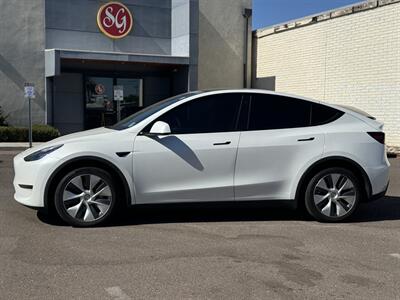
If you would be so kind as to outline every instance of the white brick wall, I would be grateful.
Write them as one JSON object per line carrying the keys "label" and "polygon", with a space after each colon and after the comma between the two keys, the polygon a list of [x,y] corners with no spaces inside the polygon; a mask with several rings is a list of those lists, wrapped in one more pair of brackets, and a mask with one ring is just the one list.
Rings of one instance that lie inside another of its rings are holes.
{"label": "white brick wall", "polygon": [[334,103],[351,105],[366,111],[385,123],[388,145],[400,146],[400,2],[370,10],[337,18],[307,26],[275,34],[260,37],[256,39],[257,48],[256,59],[257,64],[256,71],[257,78],[264,77],[276,76],[276,91],[291,93]]}

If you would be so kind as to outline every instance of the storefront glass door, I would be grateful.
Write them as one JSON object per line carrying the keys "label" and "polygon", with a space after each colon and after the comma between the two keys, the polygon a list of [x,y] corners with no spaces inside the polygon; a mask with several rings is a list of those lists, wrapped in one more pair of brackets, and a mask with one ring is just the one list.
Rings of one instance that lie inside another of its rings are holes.
{"label": "storefront glass door", "polygon": [[85,113],[85,128],[88,129],[104,126],[110,126],[114,124],[118,121],[118,106],[116,101],[114,101],[114,86],[117,85],[122,86],[123,90],[123,100],[121,101],[119,106],[121,118],[124,118],[136,112],[143,106],[142,95],[142,79],[123,78],[103,77],[95,77],[91,76],[86,78],[85,89],[86,96]]}
{"label": "storefront glass door", "polygon": [[143,106],[141,91],[142,87],[142,81],[137,79],[120,78],[116,79],[116,84],[123,87],[124,99],[120,104],[121,110],[121,118],[123,119],[136,112]]}

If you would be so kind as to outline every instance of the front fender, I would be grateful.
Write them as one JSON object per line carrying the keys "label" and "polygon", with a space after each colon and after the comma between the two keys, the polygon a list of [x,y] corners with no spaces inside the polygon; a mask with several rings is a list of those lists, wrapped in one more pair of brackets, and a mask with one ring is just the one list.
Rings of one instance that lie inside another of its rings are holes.
{"label": "front fender", "polygon": [[48,195],[52,182],[59,173],[69,165],[76,163],[80,161],[97,161],[101,164],[104,164],[111,168],[118,173],[123,182],[125,193],[127,193],[128,199],[128,205],[131,205],[135,203],[135,195],[132,174],[132,165],[133,167],[132,158],[133,154],[131,153],[125,157],[118,157],[115,153],[116,159],[106,154],[98,152],[90,151],[86,151],[66,156],[59,160],[57,162],[51,169],[46,179],[46,184],[41,192],[43,196],[44,202],[44,207],[48,209],[49,203]]}

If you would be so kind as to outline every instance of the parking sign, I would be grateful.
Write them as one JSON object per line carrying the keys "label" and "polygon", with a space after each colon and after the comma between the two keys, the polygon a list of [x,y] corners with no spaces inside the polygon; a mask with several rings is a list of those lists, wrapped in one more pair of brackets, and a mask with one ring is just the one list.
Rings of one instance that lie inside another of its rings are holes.
{"label": "parking sign", "polygon": [[34,99],[35,97],[35,87],[33,83],[25,83],[24,88],[24,94],[25,98],[30,99]]}
{"label": "parking sign", "polygon": [[114,87],[114,100],[117,101],[122,101],[124,100],[123,91],[123,86],[117,85],[115,86]]}

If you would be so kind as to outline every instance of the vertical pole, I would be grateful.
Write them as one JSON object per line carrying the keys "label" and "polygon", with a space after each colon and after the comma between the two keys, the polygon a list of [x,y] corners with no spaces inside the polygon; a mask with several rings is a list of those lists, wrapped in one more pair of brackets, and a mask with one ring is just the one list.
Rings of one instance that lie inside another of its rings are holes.
{"label": "vertical pole", "polygon": [[248,77],[249,71],[248,73],[249,64],[248,66],[249,50],[249,24],[250,26],[249,20],[252,15],[252,9],[246,8],[245,7],[243,14],[244,19],[245,17],[245,30],[244,55],[243,60],[244,58],[244,65],[243,63],[244,68],[243,73],[243,82],[244,88],[248,88],[249,86]]}
{"label": "vertical pole", "polygon": [[245,20],[246,20],[245,31],[245,40],[244,59],[244,84],[243,82],[244,88],[246,88],[248,87],[247,81],[248,74],[248,35],[249,19],[246,15]]}
{"label": "vertical pole", "polygon": [[120,102],[118,99],[117,104],[117,121],[119,122],[121,119],[121,111]]}
{"label": "vertical pole", "polygon": [[29,96],[28,100],[29,106],[29,147],[32,148],[32,121],[31,104],[31,99]]}

